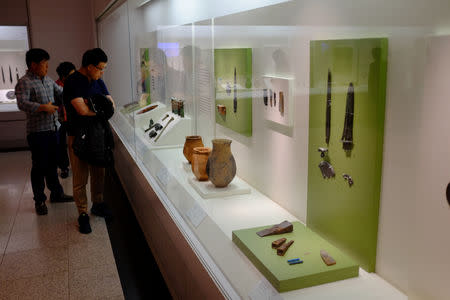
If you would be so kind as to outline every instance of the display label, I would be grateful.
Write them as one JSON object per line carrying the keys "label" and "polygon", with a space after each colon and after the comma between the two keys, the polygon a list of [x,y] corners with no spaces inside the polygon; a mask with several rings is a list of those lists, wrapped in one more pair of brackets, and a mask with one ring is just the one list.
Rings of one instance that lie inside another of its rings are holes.
{"label": "display label", "polygon": [[206,214],[204,210],[197,204],[195,204],[192,208],[187,211],[186,215],[195,228],[196,228],[199,226],[206,216]]}
{"label": "display label", "polygon": [[281,296],[267,280],[264,279],[259,281],[249,294],[249,298],[252,300],[280,300],[284,299]]}
{"label": "display label", "polygon": [[164,167],[160,169],[157,174],[157,177],[162,186],[165,188],[167,187],[169,180],[169,173],[167,168]]}

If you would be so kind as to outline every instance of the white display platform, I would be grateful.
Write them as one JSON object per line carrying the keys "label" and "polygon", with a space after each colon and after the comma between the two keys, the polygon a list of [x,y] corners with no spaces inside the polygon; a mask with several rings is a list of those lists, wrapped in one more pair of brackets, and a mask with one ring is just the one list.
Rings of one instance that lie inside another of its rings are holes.
{"label": "white display platform", "polygon": [[[153,119],[155,123],[167,112],[169,111],[169,108],[164,104],[160,102],[156,102],[148,105],[135,111],[131,114],[130,114],[134,119],[135,123],[135,127],[143,130],[147,129],[151,118],[152,119]],[[148,107],[152,106],[153,105],[158,105],[158,106],[150,111],[140,114],[136,114],[140,111]]]}
{"label": "white display platform", "polygon": [[251,193],[251,190],[247,183],[246,183],[237,177],[234,178],[231,183],[227,186],[222,188],[218,188],[214,186],[214,184],[209,181],[199,181],[194,177],[188,179],[190,183],[194,188],[203,198],[208,199],[213,198],[226,197],[236,195],[248,194]]}
{"label": "white display platform", "polygon": [[[171,112],[163,111],[158,119],[153,119],[155,123],[159,123],[164,127],[172,117],[174,120],[170,122],[162,133],[162,129],[156,132],[159,134],[153,138],[148,137],[151,130],[146,132],[142,127],[136,126],[136,134],[139,138],[140,144],[138,149],[142,151],[146,151],[146,147],[154,148],[157,147],[178,147],[184,144],[186,136],[191,135],[191,130],[192,122],[191,118],[187,117],[182,118],[179,116]],[[168,116],[163,122],[162,120],[167,114]],[[148,128],[148,123],[145,128]],[[156,141],[157,137],[159,139]]]}

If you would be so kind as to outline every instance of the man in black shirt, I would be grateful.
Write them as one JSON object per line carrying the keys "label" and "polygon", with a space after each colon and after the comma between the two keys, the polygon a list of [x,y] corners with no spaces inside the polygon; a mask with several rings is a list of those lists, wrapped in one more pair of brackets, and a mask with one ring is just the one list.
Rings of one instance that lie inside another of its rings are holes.
{"label": "man in black shirt", "polygon": [[86,234],[92,232],[89,221],[86,189],[87,181],[90,174],[90,180],[91,200],[93,204],[91,210],[93,214],[104,217],[109,217],[111,213],[103,200],[103,191],[105,168],[92,165],[76,156],[72,148],[73,141],[78,129],[86,122],[86,117],[93,117],[97,114],[92,111],[86,103],[86,99],[96,94],[103,94],[114,104],[113,100],[101,78],[107,64],[107,56],[99,47],[85,52],[82,59],[82,67],[77,71],[67,78],[64,87],[64,104],[66,108],[68,125],[67,128],[69,153],[73,174],[73,186],[74,198],[79,214],[78,222],[79,224],[79,231]]}

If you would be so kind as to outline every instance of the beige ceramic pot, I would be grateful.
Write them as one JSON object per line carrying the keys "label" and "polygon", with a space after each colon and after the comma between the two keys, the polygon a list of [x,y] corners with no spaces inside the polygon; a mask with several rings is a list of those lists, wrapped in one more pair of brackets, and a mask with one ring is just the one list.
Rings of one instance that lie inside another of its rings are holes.
{"label": "beige ceramic pot", "polygon": [[236,165],[235,160],[231,152],[231,140],[225,139],[212,139],[213,148],[210,156],[208,160],[206,169],[210,180],[216,187],[226,187],[233,179],[236,173]]}
{"label": "beige ceramic pot", "polygon": [[208,180],[208,175],[206,171],[206,167],[208,159],[211,153],[212,149],[207,147],[194,147],[193,150],[192,159],[191,163],[192,171],[196,177],[199,181],[204,181]]}
{"label": "beige ceramic pot", "polygon": [[192,158],[193,148],[198,147],[204,147],[201,136],[186,136],[186,140],[184,145],[183,152],[184,156],[185,156],[189,163],[191,163]]}

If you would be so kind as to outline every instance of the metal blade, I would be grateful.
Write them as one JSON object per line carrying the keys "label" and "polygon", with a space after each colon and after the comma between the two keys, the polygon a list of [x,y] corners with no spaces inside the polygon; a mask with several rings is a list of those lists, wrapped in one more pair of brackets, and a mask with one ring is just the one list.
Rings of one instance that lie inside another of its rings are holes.
{"label": "metal blade", "polygon": [[329,69],[328,70],[327,87],[327,91],[326,110],[326,144],[329,144],[330,137],[331,119],[331,73]]}
{"label": "metal blade", "polygon": [[347,95],[346,106],[346,111],[345,115],[344,128],[341,140],[343,143],[343,149],[346,150],[351,150],[353,146],[353,130],[354,108],[354,88],[352,83],[350,83],[349,86]]}
{"label": "metal blade", "polygon": [[5,78],[4,73],[3,66],[1,66],[2,78],[4,85],[5,83]]}
{"label": "metal blade", "polygon": [[236,70],[236,66],[234,69],[234,90],[233,107],[234,113],[238,112],[237,111],[237,85]]}
{"label": "metal blade", "polygon": [[13,82],[11,68],[9,65],[9,69],[10,81],[11,85]]}

